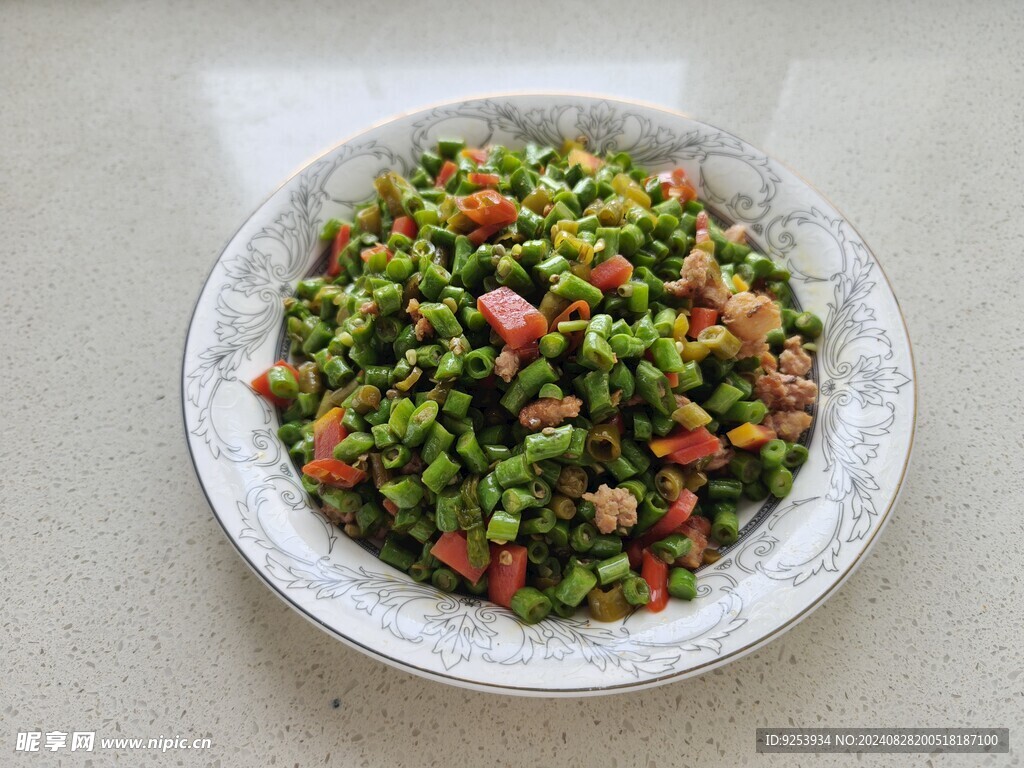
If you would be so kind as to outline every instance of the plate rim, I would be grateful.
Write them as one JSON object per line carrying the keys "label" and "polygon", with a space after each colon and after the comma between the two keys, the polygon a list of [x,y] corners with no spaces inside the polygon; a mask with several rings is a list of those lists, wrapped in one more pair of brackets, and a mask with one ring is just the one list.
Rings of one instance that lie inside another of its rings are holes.
{"label": "plate rim", "polygon": [[[341,642],[390,666],[426,679],[487,693],[534,697],[568,698],[615,694],[647,689],[703,674],[750,654],[790,631],[820,607],[841,588],[871,553],[905,490],[905,481],[914,451],[918,422],[918,376],[913,343],[902,306],[881,260],[843,210],[817,187],[785,161],[735,134],[691,114],[660,104],[596,92],[533,89],[488,92],[435,102],[389,115],[341,139],[301,164],[261,200],[219,249],[199,289],[186,327],[182,349],[180,376],[180,400],[183,434],[196,479],[213,516],[236,552],[252,572],[281,600],[305,619]],[[738,139],[785,169],[832,208],[864,244],[883,277],[903,330],[911,376],[909,438],[904,459],[891,500],[880,515],[879,523],[850,564],[810,603],[786,621],[750,643],[696,666],[643,680],[606,686],[587,686],[572,688],[541,688],[480,681],[423,668],[387,655],[342,634],[291,599],[253,563],[227,528],[203,481],[189,434],[187,415],[187,363],[188,343],[204,293],[231,244],[269,202],[313,164],[326,158],[343,146],[398,120],[444,108],[489,99],[528,98],[532,96],[578,98],[635,106],[694,122]]]}

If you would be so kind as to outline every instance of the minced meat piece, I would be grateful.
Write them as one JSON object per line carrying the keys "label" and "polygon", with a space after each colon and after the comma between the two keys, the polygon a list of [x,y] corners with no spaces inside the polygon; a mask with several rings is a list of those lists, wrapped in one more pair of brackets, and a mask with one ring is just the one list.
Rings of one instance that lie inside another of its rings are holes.
{"label": "minced meat piece", "polygon": [[748,341],[744,340],[737,355],[738,360],[750,357],[760,357],[771,350],[765,338]]}
{"label": "minced meat piece", "polygon": [[763,341],[768,331],[781,326],[781,315],[779,307],[767,296],[755,294],[744,290],[730,297],[726,303],[722,319],[728,330],[741,340],[750,342]]}
{"label": "minced meat piece", "polygon": [[779,357],[779,368],[783,373],[798,376],[804,376],[811,370],[812,362],[810,355],[802,348],[802,338],[796,334],[785,341],[785,348]]}
{"label": "minced meat piece", "polygon": [[578,397],[570,395],[562,399],[550,398],[542,398],[526,406],[520,411],[519,418],[520,424],[527,429],[534,431],[547,427],[558,427],[565,419],[574,418],[579,415],[582,403]]}
{"label": "minced meat piece", "polygon": [[709,519],[695,515],[687,519],[680,528],[679,532],[687,536],[693,542],[690,551],[684,556],[676,561],[676,565],[690,569],[696,569],[703,563],[703,551],[707,548],[711,525]]}
{"label": "minced meat piece", "polygon": [[695,306],[706,307],[723,310],[732,294],[724,283],[719,266],[713,256],[700,249],[694,249],[684,260],[681,270],[681,280],[665,283],[665,291],[674,296],[692,298]]}
{"label": "minced meat piece", "polygon": [[711,456],[705,467],[705,471],[714,471],[724,467],[730,462],[734,455],[734,451],[727,443],[723,437],[718,437],[720,446],[717,452]]}
{"label": "minced meat piece", "polygon": [[812,381],[792,375],[788,375],[776,372],[770,372],[760,377],[755,381],[754,388],[758,399],[762,400],[770,410],[787,411],[802,410],[813,402],[817,394],[817,385]]}
{"label": "minced meat piece", "polygon": [[723,233],[723,237],[728,241],[740,244],[746,244],[747,240],[746,232],[747,232],[746,226],[742,224],[735,224],[727,228]]}
{"label": "minced meat piece", "polygon": [[595,515],[594,522],[599,531],[604,534],[609,534],[615,531],[617,527],[629,528],[637,523],[637,499],[628,490],[621,488],[611,488],[606,484],[601,484],[596,493],[583,493],[582,498],[593,503],[595,507]]}
{"label": "minced meat piece", "polygon": [[331,522],[339,526],[343,526],[355,521],[355,512],[343,513],[329,504],[321,503],[321,509],[325,517]]}
{"label": "minced meat piece", "polygon": [[420,475],[426,466],[426,464],[420,456],[419,452],[414,452],[407,463],[397,470],[400,475]]}
{"label": "minced meat piece", "polygon": [[501,352],[495,360],[494,369],[494,373],[507,383],[512,381],[519,369],[520,362],[518,354],[509,346],[505,345]]}
{"label": "minced meat piece", "polygon": [[790,411],[778,411],[770,413],[761,423],[775,431],[779,438],[789,442],[795,442],[809,428],[812,418],[810,414],[801,410],[794,410]]}
{"label": "minced meat piece", "polygon": [[767,373],[777,371],[777,363],[776,359],[768,350],[759,354],[759,360],[761,368]]}
{"label": "minced meat piece", "polygon": [[363,314],[377,315],[379,312],[376,302],[372,301],[367,301],[362,304],[359,308],[359,312]]}
{"label": "minced meat piece", "polygon": [[409,315],[412,322],[414,323],[418,321],[422,316],[419,311],[420,303],[417,299],[411,298],[407,304],[406,311]]}
{"label": "minced meat piece", "polygon": [[416,340],[421,341],[434,335],[434,328],[426,318],[421,316],[415,323],[414,329]]}

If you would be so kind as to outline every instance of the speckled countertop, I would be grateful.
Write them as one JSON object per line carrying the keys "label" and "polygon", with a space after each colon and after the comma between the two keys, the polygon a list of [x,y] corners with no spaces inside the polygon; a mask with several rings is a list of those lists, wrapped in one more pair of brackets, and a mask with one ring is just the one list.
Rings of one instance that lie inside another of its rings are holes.
{"label": "speckled countertop", "polygon": [[[528,765],[851,765],[854,756],[756,756],[753,729],[767,725],[1020,725],[1024,724],[1021,565],[1024,426],[1018,382],[1024,375],[1024,323],[1005,295],[1018,278],[1024,171],[1024,7],[1017,3],[958,4],[873,2],[842,4],[519,3],[500,7],[426,3],[402,12],[362,0],[353,3],[85,4],[10,1],[0,6],[0,199],[3,271],[0,301],[5,330],[0,553],[0,763],[7,765],[429,766]],[[792,631],[750,656],[696,679],[610,699],[540,701],[468,692],[412,677],[350,650],[293,613],[250,573],[213,520],[189,463],[180,420],[179,371],[184,332],[198,291],[224,240],[286,175],[339,138],[398,111],[477,92],[534,89],[598,92],[662,103],[726,128],[789,163],[843,209],[880,256],[904,309],[917,355],[920,405],[916,452],[894,518],[873,553],[835,597]],[[159,755],[138,750],[15,754],[17,731],[77,731],[126,736],[209,736],[210,750]],[[1018,728],[1016,756],[867,756],[861,762],[878,766],[1011,764],[1020,753]]]}

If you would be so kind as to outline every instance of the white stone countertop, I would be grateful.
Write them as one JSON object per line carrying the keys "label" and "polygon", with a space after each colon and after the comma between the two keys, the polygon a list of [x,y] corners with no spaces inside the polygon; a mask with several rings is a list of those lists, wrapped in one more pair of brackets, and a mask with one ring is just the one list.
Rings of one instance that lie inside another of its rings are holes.
{"label": "white stone countertop", "polygon": [[[1024,594],[1021,583],[1024,330],[1019,300],[1024,174],[1024,6],[1018,2],[696,3],[345,3],[65,3],[16,1],[0,3],[0,299],[4,344],[0,502],[0,765],[426,766],[933,766],[1016,765],[1024,736]],[[836,596],[793,630],[751,655],[701,677],[642,692],[586,700],[535,700],[458,690],[387,667],[337,642],[285,606],[246,567],[209,512],[185,448],[179,397],[181,353],[190,313],[210,266],[238,225],[289,173],[338,140],[376,121],[432,102],[496,91],[541,89],[593,92],[660,103],[727,129],[782,160],[816,185],[852,220],[882,261],[905,313],[917,357],[919,416],[915,454],[894,517],[870,556]],[[753,729],[766,726],[1010,726],[1011,755],[756,755]],[[210,750],[15,753],[18,731],[95,731],[101,735],[210,737]]]}

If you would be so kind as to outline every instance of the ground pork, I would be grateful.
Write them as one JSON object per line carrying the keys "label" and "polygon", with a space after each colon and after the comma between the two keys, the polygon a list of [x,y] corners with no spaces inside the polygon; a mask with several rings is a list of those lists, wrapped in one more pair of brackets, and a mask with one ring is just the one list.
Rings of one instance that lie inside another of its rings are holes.
{"label": "ground pork", "polygon": [[710,242],[709,223],[709,217],[707,211],[701,211],[697,213],[695,223],[695,242],[698,243]]}
{"label": "ground pork", "polygon": [[494,373],[506,382],[510,382],[518,371],[520,362],[519,357],[513,349],[506,344],[494,362]]}
{"label": "ground pork", "polygon": [[321,503],[321,508],[324,515],[329,521],[339,526],[343,526],[347,524],[352,523],[355,519],[355,513],[342,513],[337,509],[325,503]]}
{"label": "ground pork", "polygon": [[812,364],[811,358],[802,347],[802,337],[796,334],[785,341],[785,348],[779,358],[779,368],[783,373],[798,376],[804,376],[810,371]]}
{"label": "ground pork", "polygon": [[767,373],[773,372],[777,370],[777,360],[770,352],[766,351],[759,355],[760,367]]}
{"label": "ground pork", "polygon": [[781,326],[781,314],[779,308],[769,297],[752,293],[747,290],[731,296],[726,303],[722,319],[729,331],[742,341],[762,341],[770,330]]}
{"label": "ground pork", "polygon": [[434,332],[433,326],[430,323],[426,318],[421,316],[415,323],[414,330],[416,339],[420,341],[433,336]]}
{"label": "ground pork", "polygon": [[604,534],[613,533],[618,526],[629,528],[637,523],[637,499],[628,490],[621,488],[611,488],[606,484],[601,484],[596,493],[583,493],[582,498],[593,503],[595,507],[595,515],[594,522],[599,531]]}
{"label": "ground pork", "polygon": [[762,424],[775,431],[779,438],[789,442],[795,442],[809,428],[812,418],[810,414],[801,410],[793,410],[791,411],[778,411],[771,413],[763,420]]}
{"label": "ground pork", "polygon": [[582,402],[578,397],[570,395],[560,400],[553,398],[542,398],[526,406],[520,411],[519,418],[520,424],[527,429],[534,431],[547,427],[558,427],[565,419],[574,418],[579,415]]}
{"label": "ground pork", "polygon": [[418,321],[422,316],[419,311],[420,304],[418,300],[412,297],[407,304],[406,311],[409,315],[412,322],[414,323]]}
{"label": "ground pork", "polygon": [[813,402],[817,394],[817,384],[807,379],[775,372],[770,372],[758,378],[754,386],[756,395],[771,410],[787,411],[802,410]]}
{"label": "ground pork", "polygon": [[711,525],[707,518],[697,515],[691,517],[680,527],[680,532],[688,537],[693,542],[690,551],[683,557],[676,560],[676,565],[692,569],[699,567],[702,563],[704,550],[707,548]]}
{"label": "ground pork", "polygon": [[694,249],[684,260],[681,272],[681,280],[665,283],[665,291],[674,296],[692,298],[695,306],[706,307],[723,310],[732,294],[724,283],[718,264],[712,256],[700,249]]}
{"label": "ground pork", "polygon": [[426,465],[422,458],[420,457],[419,452],[414,452],[407,463],[397,470],[400,475],[420,475],[426,466]]}
{"label": "ground pork", "polygon": [[740,244],[746,244],[747,238],[746,232],[747,232],[746,226],[742,224],[736,224],[731,226],[723,232],[724,238],[729,241]]}
{"label": "ground pork", "polygon": [[711,456],[705,467],[705,471],[714,471],[723,468],[730,462],[734,455],[734,451],[727,443],[723,437],[718,437],[720,446],[717,452]]}
{"label": "ground pork", "polygon": [[761,358],[762,355],[770,351],[769,346],[764,338],[747,341],[743,341],[736,358],[741,359],[749,357],[756,357]]}
{"label": "ground pork", "polygon": [[518,358],[520,367],[523,367],[534,361],[540,357],[539,349],[539,345],[537,341],[533,341],[523,347],[517,348],[514,351]]}
{"label": "ground pork", "polygon": [[375,315],[379,314],[378,306],[375,301],[367,301],[362,304],[359,308],[359,312],[363,314]]}

